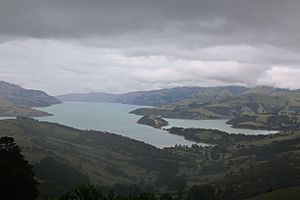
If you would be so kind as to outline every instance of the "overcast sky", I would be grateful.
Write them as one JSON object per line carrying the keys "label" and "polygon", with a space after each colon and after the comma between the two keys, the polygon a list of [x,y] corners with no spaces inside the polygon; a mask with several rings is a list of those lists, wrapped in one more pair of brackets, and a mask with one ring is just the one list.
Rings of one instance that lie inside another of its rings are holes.
{"label": "overcast sky", "polygon": [[265,85],[295,89],[300,87],[300,0],[83,0],[0,0],[0,79],[19,84],[25,87],[45,90],[53,95],[74,92],[106,91],[116,93],[140,90],[146,90],[179,86],[197,86],[242,85],[248,86]]}

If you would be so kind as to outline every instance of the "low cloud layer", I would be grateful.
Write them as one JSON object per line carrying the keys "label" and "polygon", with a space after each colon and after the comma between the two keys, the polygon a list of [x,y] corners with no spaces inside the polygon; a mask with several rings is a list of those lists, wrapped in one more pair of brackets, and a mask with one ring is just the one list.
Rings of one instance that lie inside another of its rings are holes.
{"label": "low cloud layer", "polygon": [[300,0],[255,0],[251,1],[241,0],[185,0],[155,0],[151,1],[135,0],[89,0],[85,1],[75,0],[29,0],[25,1],[11,0],[1,0],[0,5],[0,79],[10,81],[26,87],[43,89],[52,94],[60,94],[70,92],[104,91],[116,93],[139,90],[146,90],[179,86],[246,85],[244,86],[268,85],[293,89],[300,88],[300,59],[299,55],[300,47]]}

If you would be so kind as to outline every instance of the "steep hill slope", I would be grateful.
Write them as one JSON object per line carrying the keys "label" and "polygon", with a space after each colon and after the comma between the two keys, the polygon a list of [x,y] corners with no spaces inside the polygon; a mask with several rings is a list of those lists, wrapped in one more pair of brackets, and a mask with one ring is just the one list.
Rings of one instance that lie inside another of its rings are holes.
{"label": "steep hill slope", "polygon": [[246,200],[280,200],[284,199],[293,200],[298,200],[300,196],[300,187],[291,187],[293,188],[288,188],[280,190],[273,191],[271,192],[262,194],[252,198]]}
{"label": "steep hill slope", "polygon": [[0,99],[4,102],[9,103],[13,105],[27,106],[30,107],[44,107],[49,106],[55,104],[62,103],[57,98],[50,96],[44,92],[39,90],[35,90],[25,89],[17,85],[12,84],[2,81],[0,81]]}
{"label": "steep hill slope", "polygon": [[193,185],[212,184],[224,189],[224,195],[229,197],[220,199],[244,199],[270,191],[270,187],[275,190],[300,185],[299,178],[299,152],[300,132],[296,131],[280,133],[270,136],[256,136],[234,135],[213,130],[191,129],[177,129],[200,139],[216,145],[204,147],[196,145],[189,147],[178,145],[161,150],[147,144],[111,133],[96,131],[83,131],[57,124],[42,122],[26,118],[18,118],[14,120],[0,120],[0,136],[13,136],[28,160],[33,164],[37,164],[35,168],[42,188],[48,184],[53,190],[57,184],[55,176],[65,178],[59,182],[65,183],[67,179],[79,182],[89,179],[93,183],[97,185],[110,185],[116,183],[126,184],[135,183],[141,186],[152,186],[161,191],[176,192],[176,184],[186,183],[188,187]]}
{"label": "steep hill slope", "polygon": [[233,119],[229,122],[235,127],[243,128],[266,129],[287,130],[285,129],[296,130],[300,127],[300,95],[299,91],[295,91],[262,87],[264,88],[251,89],[252,93],[248,91],[238,96],[220,100],[217,99],[205,102],[195,98],[187,99],[168,105],[155,108],[142,108],[132,111],[131,113],[139,115],[156,115],[168,118],[200,119]]}
{"label": "steep hill slope", "polygon": [[0,81],[0,116],[43,116],[48,115],[47,113],[31,109],[31,107],[43,107],[50,106],[54,104],[58,104],[62,102],[61,101],[49,95],[42,91],[25,89],[17,85],[16,85],[2,81]]}
{"label": "steep hill slope", "polygon": [[15,120],[0,120],[0,136],[9,136],[14,137],[17,143],[21,148],[26,157],[31,163],[36,164],[46,157],[53,157],[66,165],[78,170],[82,173],[87,175],[92,183],[102,185],[109,185],[115,183],[121,183],[125,184],[143,182],[150,184],[156,181],[158,174],[166,174],[172,171],[172,177],[176,174],[178,169],[176,162],[183,159],[168,152],[158,149],[155,147],[133,139],[110,133],[97,131],[83,131],[57,124],[42,122],[26,118],[19,118]]}
{"label": "steep hill slope", "polygon": [[228,117],[236,117],[242,115],[268,114],[273,114],[292,113],[297,111],[300,107],[300,99],[295,98],[287,94],[285,95],[268,95],[251,93],[247,93],[242,95],[239,97],[231,99],[227,101],[214,103],[202,107],[208,110],[222,115]]}

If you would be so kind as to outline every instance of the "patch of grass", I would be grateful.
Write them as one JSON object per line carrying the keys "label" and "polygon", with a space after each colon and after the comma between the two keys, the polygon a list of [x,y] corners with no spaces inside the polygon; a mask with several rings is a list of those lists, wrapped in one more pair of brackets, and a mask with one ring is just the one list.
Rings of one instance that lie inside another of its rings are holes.
{"label": "patch of grass", "polygon": [[[155,179],[157,174],[169,169],[172,165],[176,166],[175,161],[182,159],[170,153],[159,149],[155,147],[129,138],[113,134],[96,131],[83,131],[60,125],[23,118],[19,118],[16,120],[4,120],[0,121],[0,136],[10,136],[14,137],[17,143],[21,148],[23,153],[30,162],[34,164],[46,157],[53,157],[57,158],[66,164],[80,170],[84,174],[88,175],[92,183],[99,184],[111,185],[115,183],[123,183],[125,184],[136,183],[143,179],[148,180]],[[147,162],[151,163],[151,166],[146,164]],[[170,165],[170,162],[175,164]]]}
{"label": "patch of grass", "polygon": [[259,195],[255,197],[246,200],[299,200],[300,196],[300,187],[294,187],[292,188],[288,188],[271,192]]}

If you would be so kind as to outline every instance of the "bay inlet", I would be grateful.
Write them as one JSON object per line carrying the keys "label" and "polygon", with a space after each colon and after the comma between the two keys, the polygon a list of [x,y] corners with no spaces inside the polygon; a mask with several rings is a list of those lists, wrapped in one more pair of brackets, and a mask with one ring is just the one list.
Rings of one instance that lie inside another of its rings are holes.
{"label": "bay inlet", "polygon": [[[40,110],[54,114],[51,116],[37,118],[41,121],[45,121],[58,123],[80,129],[87,130],[93,130],[104,131],[118,134],[148,143],[160,148],[178,145],[187,145],[189,146],[196,143],[184,139],[183,137],[170,134],[168,132],[143,125],[137,124],[140,116],[129,114],[129,112],[143,106],[130,105],[114,103],[102,103],[80,102],[64,102],[64,103],[44,108],[38,108]],[[226,120],[194,120],[172,119],[167,119],[170,127],[199,128],[204,128],[217,129],[231,133],[254,134],[267,134],[274,133],[274,131],[266,131],[242,129],[237,129],[231,128],[231,126],[226,124]]]}

